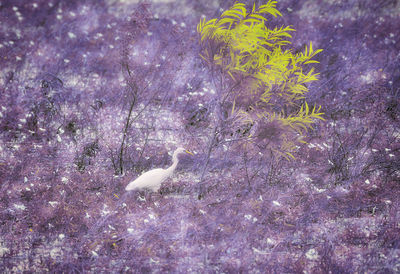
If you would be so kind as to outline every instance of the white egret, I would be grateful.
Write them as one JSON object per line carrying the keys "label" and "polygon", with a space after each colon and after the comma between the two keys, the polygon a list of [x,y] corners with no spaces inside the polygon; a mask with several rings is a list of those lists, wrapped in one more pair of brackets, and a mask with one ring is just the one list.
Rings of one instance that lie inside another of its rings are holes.
{"label": "white egret", "polygon": [[158,191],[161,185],[166,179],[172,175],[177,166],[178,162],[178,155],[182,153],[187,153],[193,155],[192,153],[187,150],[183,148],[177,148],[173,154],[173,164],[169,168],[165,169],[159,168],[148,171],[139,176],[138,178],[128,184],[125,189],[127,191],[138,189],[149,189],[155,192]]}

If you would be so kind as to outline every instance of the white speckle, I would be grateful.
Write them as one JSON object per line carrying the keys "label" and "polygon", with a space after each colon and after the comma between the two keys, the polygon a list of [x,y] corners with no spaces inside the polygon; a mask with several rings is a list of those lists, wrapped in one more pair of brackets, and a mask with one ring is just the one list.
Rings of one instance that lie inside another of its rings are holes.
{"label": "white speckle", "polygon": [[69,59],[65,59],[63,60],[65,63],[69,63],[71,61]]}
{"label": "white speckle", "polygon": [[166,58],[166,56],[162,55],[161,58],[163,60],[167,59]]}
{"label": "white speckle", "polygon": [[66,177],[62,177],[61,180],[64,184],[68,182],[68,179]]}
{"label": "white speckle", "polygon": [[369,185],[370,183],[370,182],[367,178],[365,181],[365,184]]}
{"label": "white speckle", "polygon": [[206,212],[204,210],[200,209],[199,211],[203,216]]}
{"label": "white speckle", "polygon": [[38,6],[38,4],[36,3],[34,3],[32,4],[33,8],[37,8]]}
{"label": "white speckle", "polygon": [[92,256],[96,257],[100,256],[96,253],[98,252],[92,251],[91,250]]}
{"label": "white speckle", "polygon": [[152,36],[154,34],[151,32],[147,32],[148,37],[149,36]]}
{"label": "white speckle", "polygon": [[326,191],[326,189],[320,189],[316,187],[315,188],[318,193],[321,193]]}
{"label": "white speckle", "polygon": [[385,148],[386,153],[387,152],[391,151],[391,149],[387,148]]}
{"label": "white speckle", "polygon": [[347,193],[350,191],[348,190],[343,187],[339,187],[338,189],[340,192]]}
{"label": "white speckle", "polygon": [[314,144],[310,143],[308,145],[309,148],[314,148],[316,146]]}
{"label": "white speckle", "polygon": [[161,66],[161,64],[156,64],[155,67],[157,68]]}
{"label": "white speckle", "polygon": [[109,229],[114,230],[116,229],[112,226],[110,225],[109,225],[108,224]]}
{"label": "white speckle", "polygon": [[109,48],[112,49],[114,48],[114,45],[109,45]]}
{"label": "white speckle", "polygon": [[158,264],[160,262],[151,258],[149,260],[150,263],[154,263]]}
{"label": "white speckle", "polygon": [[348,158],[348,161],[350,161],[355,157],[352,156]]}
{"label": "white speckle", "polygon": [[276,243],[273,239],[267,238],[267,244],[272,245],[274,245]]}
{"label": "white speckle", "polygon": [[9,248],[3,247],[1,244],[0,246],[0,257],[3,257],[5,254],[10,252]]}
{"label": "white speckle", "polygon": [[372,83],[373,79],[373,76],[371,72],[369,72],[365,75],[361,75],[361,79],[366,83],[368,84]]}
{"label": "white speckle", "polygon": [[104,204],[103,206],[103,210],[101,212],[101,216],[104,216],[109,214],[111,212],[107,209],[107,205]]}
{"label": "white speckle", "polygon": [[31,41],[29,42],[31,46],[35,45],[34,41]]}
{"label": "white speckle", "polygon": [[151,219],[155,219],[155,216],[153,214],[149,214],[149,218]]}
{"label": "white speckle", "polygon": [[389,200],[384,200],[385,204],[389,205],[393,203]]}
{"label": "white speckle", "polygon": [[148,219],[144,219],[144,223],[148,223],[150,221]]}
{"label": "white speckle", "polygon": [[76,35],[72,32],[68,32],[68,36],[71,40],[72,39],[76,38]]}
{"label": "white speckle", "polygon": [[104,36],[103,35],[102,33],[101,33],[96,33],[95,37],[93,38],[98,39]]}
{"label": "white speckle", "polygon": [[13,9],[13,11],[18,11],[18,7],[15,6],[11,9]]}
{"label": "white speckle", "polygon": [[59,234],[58,238],[61,240],[63,240],[65,237],[65,235],[63,234]]}
{"label": "white speckle", "polygon": [[24,177],[24,183],[27,183],[28,182],[28,178],[26,177]]}
{"label": "white speckle", "polygon": [[159,19],[159,15],[157,14],[155,14],[154,17],[155,19]]}
{"label": "white speckle", "polygon": [[61,249],[58,247],[56,247],[51,250],[50,251],[50,257],[53,259],[57,259],[57,257],[59,257],[61,253]]}
{"label": "white speckle", "polygon": [[63,17],[61,17],[63,16],[59,14],[55,17],[59,20],[62,20]]}
{"label": "white speckle", "polygon": [[90,218],[91,216],[86,212],[85,218]]}
{"label": "white speckle", "polygon": [[134,229],[133,228],[129,228],[127,229],[128,233],[133,233],[134,231]]}
{"label": "white speckle", "polygon": [[145,60],[144,65],[148,65],[150,64],[146,61]]}
{"label": "white speckle", "polygon": [[22,38],[21,37],[21,30],[20,29],[16,29],[15,32],[17,36],[18,39]]}
{"label": "white speckle", "polygon": [[183,21],[180,25],[182,27],[186,27],[186,25]]}
{"label": "white speckle", "polygon": [[253,217],[253,221],[252,219],[253,223],[254,223],[258,221],[259,220],[255,217]]}
{"label": "white speckle", "polygon": [[250,220],[252,217],[252,215],[248,214],[249,215],[244,215],[244,217],[248,220]]}
{"label": "white speckle", "polygon": [[178,23],[174,20],[171,21],[173,25],[176,25]]}
{"label": "white speckle", "polygon": [[317,260],[319,257],[318,253],[315,249],[311,249],[307,251],[305,255],[306,255],[307,259],[312,260]]}
{"label": "white speckle", "polygon": [[49,201],[48,203],[53,207],[56,207],[54,206],[58,204],[58,202],[56,201]]}
{"label": "white speckle", "polygon": [[62,142],[62,140],[60,136],[58,134],[57,136],[57,142]]}
{"label": "white speckle", "polygon": [[280,202],[277,201],[273,201],[272,203],[277,206],[281,206]]}
{"label": "white speckle", "polygon": [[14,204],[14,208],[18,210],[24,210],[27,208],[22,204]]}
{"label": "white speckle", "polygon": [[259,253],[257,254],[265,255],[270,254],[266,251],[257,249],[257,248],[254,247],[252,248],[254,253]]}
{"label": "white speckle", "polygon": [[73,17],[77,16],[76,15],[75,13],[71,11],[69,14]]}
{"label": "white speckle", "polygon": [[391,158],[396,156],[393,154],[389,154],[390,159]]}
{"label": "white speckle", "polygon": [[379,150],[375,149],[372,149],[372,152],[377,152]]}

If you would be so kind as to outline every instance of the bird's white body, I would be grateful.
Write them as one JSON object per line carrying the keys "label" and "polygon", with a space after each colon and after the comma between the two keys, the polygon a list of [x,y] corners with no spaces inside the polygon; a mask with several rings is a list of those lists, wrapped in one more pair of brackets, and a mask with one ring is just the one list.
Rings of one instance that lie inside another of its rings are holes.
{"label": "bird's white body", "polygon": [[141,175],[136,179],[130,183],[129,183],[125,189],[127,191],[129,191],[137,189],[141,189],[145,188],[150,189],[153,191],[157,191],[161,185],[170,175],[166,173],[166,169],[158,168],[146,172]]}
{"label": "bird's white body", "polygon": [[126,186],[125,190],[128,191],[139,189],[149,189],[155,192],[159,189],[161,185],[166,179],[172,175],[178,163],[178,154],[183,153],[187,153],[192,154],[186,150],[182,148],[178,148],[173,155],[173,165],[166,169],[159,168],[148,171],[139,176],[138,178],[131,182]]}

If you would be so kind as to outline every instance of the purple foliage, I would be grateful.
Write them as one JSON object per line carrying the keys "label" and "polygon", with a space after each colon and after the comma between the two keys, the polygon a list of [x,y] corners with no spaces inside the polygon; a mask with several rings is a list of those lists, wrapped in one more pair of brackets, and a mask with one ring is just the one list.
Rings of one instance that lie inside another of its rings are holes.
{"label": "purple foliage", "polygon": [[[196,25],[203,14],[212,19],[232,5],[234,1],[116,1],[0,1],[0,272],[53,272],[58,273],[107,272],[164,272],[341,273],[400,273],[400,68],[400,17],[398,1],[303,1],[281,0],[277,6],[284,16],[276,20],[277,25],[294,25],[293,47],[299,50],[310,41],[324,52],[318,55],[320,80],[310,86],[309,104],[323,105],[326,122],[317,124],[291,162],[272,158],[269,154],[261,155],[225,137],[230,133],[240,136],[247,129],[227,128],[225,134],[214,134],[214,126],[222,114],[214,111],[218,94],[211,73],[200,59]],[[174,176],[165,182],[158,193],[139,191],[124,193],[125,186],[144,171],[171,165],[171,154],[178,145],[195,152],[195,156],[182,156]],[[264,126],[262,140],[277,138],[280,130],[272,124]]]}

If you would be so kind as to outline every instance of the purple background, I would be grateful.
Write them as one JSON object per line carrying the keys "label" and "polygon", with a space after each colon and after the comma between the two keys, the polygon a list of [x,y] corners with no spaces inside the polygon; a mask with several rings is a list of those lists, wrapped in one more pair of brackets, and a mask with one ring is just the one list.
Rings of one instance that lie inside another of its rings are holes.
{"label": "purple background", "polygon": [[[277,7],[284,17],[269,21],[270,26],[292,25],[296,29],[292,41],[294,50],[300,50],[311,41],[315,49],[325,49],[317,56],[320,79],[309,87],[308,103],[321,105],[327,121],[318,123],[295,155],[295,161],[275,161],[238,148],[229,141],[220,141],[208,157],[207,151],[215,114],[211,110],[218,95],[209,70],[199,57],[199,47],[196,25],[203,14],[207,19],[216,18],[235,1],[153,1],[141,6],[135,1],[3,1],[0,6],[0,271],[5,272],[167,272],[186,272],[321,273],[400,273],[400,163],[399,159],[400,119],[400,2],[395,0],[279,1]],[[175,175],[164,183],[159,193],[140,192],[124,193],[125,186],[145,170],[171,165],[171,154],[178,145],[192,150],[195,156],[182,156]],[[124,133],[126,132],[121,163],[119,157]],[[125,132],[127,118],[131,107],[130,123]],[[207,171],[200,180],[206,161]]]}

